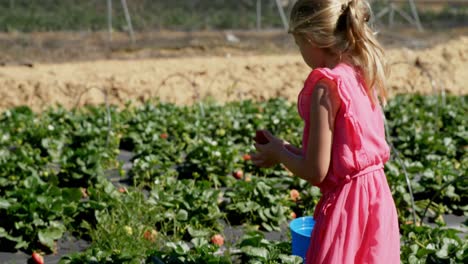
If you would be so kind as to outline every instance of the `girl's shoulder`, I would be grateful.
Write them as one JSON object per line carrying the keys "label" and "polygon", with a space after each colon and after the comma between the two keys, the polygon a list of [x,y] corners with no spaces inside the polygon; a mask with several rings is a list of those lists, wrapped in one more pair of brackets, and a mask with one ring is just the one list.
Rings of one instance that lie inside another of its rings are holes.
{"label": "girl's shoulder", "polygon": [[343,88],[344,90],[346,85],[343,83],[348,83],[347,79],[354,78],[358,75],[358,70],[354,67],[348,64],[344,63],[340,63],[333,68],[317,68],[313,69],[307,78],[305,84],[305,90],[308,90],[309,93],[313,93],[312,92],[316,86],[323,86],[329,90],[338,94]]}
{"label": "girl's shoulder", "polygon": [[[348,109],[353,99],[353,94],[355,94],[356,89],[361,89],[365,94],[365,89],[362,80],[359,68],[351,64],[343,62],[337,65],[333,68],[316,68],[311,71],[306,81],[302,92],[301,93],[300,97],[311,97],[316,87],[320,86],[324,88],[327,93],[327,97],[334,109],[344,104],[346,109]],[[299,99],[304,103],[310,102],[306,99]]]}
{"label": "girl's shoulder", "polygon": [[306,80],[304,87],[299,96],[300,110],[303,114],[301,115],[307,115],[311,106],[311,98],[313,97],[314,91],[323,90],[323,94],[325,95],[326,103],[334,113],[340,106],[342,101],[340,94],[339,87],[341,84],[341,74],[336,67],[332,69],[328,68],[317,68],[313,69]]}
{"label": "girl's shoulder", "polygon": [[328,68],[324,67],[320,68],[316,68],[311,71],[306,81],[306,85],[314,86],[317,82],[325,80],[326,82],[330,81],[337,84],[346,78],[351,77],[358,75],[359,70],[355,67],[346,63],[340,63],[333,68]]}

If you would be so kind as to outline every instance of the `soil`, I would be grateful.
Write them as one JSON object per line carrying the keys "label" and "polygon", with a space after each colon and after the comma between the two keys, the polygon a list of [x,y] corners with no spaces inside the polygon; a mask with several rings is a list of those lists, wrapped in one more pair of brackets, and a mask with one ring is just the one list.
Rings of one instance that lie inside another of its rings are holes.
{"label": "soil", "polygon": [[[26,105],[39,112],[51,106],[60,104],[67,108],[92,104],[103,104],[107,97],[111,104],[122,106],[129,101],[140,103],[152,98],[181,105],[189,105],[199,100],[212,99],[220,103],[245,99],[262,100],[280,96],[294,102],[310,69],[303,61],[290,36],[281,31],[273,30],[260,32],[251,31],[213,32],[143,32],[138,34],[134,44],[130,43],[126,35],[116,32],[110,45],[105,32],[55,33],[0,33],[0,50],[4,51],[0,56],[0,111],[20,105]],[[438,93],[442,91],[452,94],[468,94],[465,78],[468,66],[468,28],[463,27],[449,30],[420,32],[410,28],[381,31],[379,38],[386,49],[392,72],[388,79],[388,89],[390,96],[400,93]],[[227,41],[229,34],[234,35],[238,39]]]}

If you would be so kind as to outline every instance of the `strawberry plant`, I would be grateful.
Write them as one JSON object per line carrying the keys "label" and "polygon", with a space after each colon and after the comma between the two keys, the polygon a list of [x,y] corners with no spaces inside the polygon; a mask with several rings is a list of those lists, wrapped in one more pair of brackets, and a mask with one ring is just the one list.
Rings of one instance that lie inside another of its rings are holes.
{"label": "strawberry plant", "polygon": [[466,263],[468,260],[468,241],[459,237],[459,231],[453,229],[449,229],[441,227],[437,227],[433,228],[428,226],[402,225],[402,241],[406,246],[401,247],[401,258],[403,262],[412,264],[421,263]]}
{"label": "strawberry plant", "polygon": [[[438,96],[418,96],[400,95],[391,100],[385,110],[388,122],[389,133],[388,138],[395,148],[391,160],[385,165],[399,213],[400,220],[404,222],[410,217],[411,207],[410,194],[407,190],[405,176],[408,175],[414,190],[414,196],[417,206],[416,211],[421,215],[430,201],[430,210],[434,219],[444,213],[452,213],[463,214],[468,206],[467,202],[466,181],[462,179],[468,168],[466,147],[468,143],[467,118],[460,118],[467,111],[466,102],[467,96],[455,97],[447,97],[444,107],[440,107],[441,103]],[[446,182],[453,182],[453,184],[444,189],[439,189]],[[434,193],[439,193],[438,197],[431,200]]]}
{"label": "strawberry plant", "polygon": [[233,224],[239,224],[246,223],[259,225],[265,230],[271,231],[274,230],[280,230],[280,224],[286,222],[290,212],[290,206],[294,203],[288,199],[289,195],[288,191],[274,186],[281,182],[273,178],[264,178],[252,177],[252,182],[241,181],[237,181],[232,188],[227,190],[225,196],[230,200],[223,209],[227,212],[228,220]]}
{"label": "strawberry plant", "polygon": [[154,253],[148,258],[146,263],[164,263],[173,264],[186,263],[190,264],[205,263],[214,263],[227,264],[232,263],[231,259],[227,256],[215,254],[218,248],[217,246],[210,244],[206,241],[201,240],[197,240],[192,243],[196,246],[191,247],[185,242],[182,241],[174,243],[174,242],[167,243],[165,247],[161,250],[154,250]]}
{"label": "strawberry plant", "polygon": [[290,256],[291,248],[291,244],[288,242],[273,242],[266,240],[261,232],[255,231],[251,231],[243,235],[239,243],[240,252],[235,254],[239,259],[239,263],[282,263],[299,264],[303,262],[301,258],[297,256]]}
{"label": "strawberry plant", "polygon": [[[119,138],[117,134],[113,129],[118,130],[118,128],[113,128],[109,126],[109,120],[107,120],[105,108],[90,107],[78,113],[74,117],[70,132],[68,135],[67,143],[63,149],[59,162],[60,170],[58,174],[60,185],[67,186],[77,186],[86,187],[96,183],[98,175],[104,175],[104,170],[115,168],[119,166],[115,161],[118,152]],[[118,114],[113,109],[110,116],[115,118]]]}
{"label": "strawberry plant", "polygon": [[76,188],[59,188],[56,186],[50,185],[35,176],[31,176],[22,181],[22,188],[5,191],[5,198],[0,198],[0,232],[1,244],[8,245],[8,241],[15,243],[14,247],[18,249],[41,248],[47,251],[55,251],[54,241],[61,238],[67,227],[71,223],[73,218],[76,214],[79,201],[81,197],[81,191]]}
{"label": "strawberry plant", "polygon": [[[253,139],[258,129],[265,129],[299,147],[303,125],[295,106],[282,99],[272,99],[264,102],[242,101],[222,105],[206,102],[185,108],[153,100],[140,107],[127,107],[121,110],[111,107],[98,106],[69,111],[60,107],[36,114],[26,107],[13,108],[0,114],[0,248],[19,249],[28,252],[54,252],[58,239],[68,233],[91,242],[89,249],[62,258],[62,263],[299,263],[297,258],[290,256],[290,241],[268,241],[263,234],[282,229],[293,218],[312,214],[320,196],[319,189],[292,175],[280,166],[268,169],[258,168],[252,164],[249,153],[253,151]],[[386,107],[388,131],[387,139],[392,147],[392,154],[385,170],[397,207],[402,233],[402,263],[466,263],[466,244],[457,231],[443,227],[443,214],[468,215],[467,195],[468,145],[466,96],[456,97],[446,96],[444,106],[438,96],[395,96]],[[120,148],[132,151],[130,181],[110,182],[107,178],[123,165],[116,159]],[[442,225],[437,227],[415,226],[425,217]],[[224,232],[240,229],[243,235],[236,242]],[[259,227],[261,231],[250,233],[248,226]],[[414,194],[409,193],[406,176]],[[411,219],[414,212],[417,216],[416,223]]]}
{"label": "strawberry plant", "polygon": [[[218,199],[220,191],[212,188],[212,184],[206,181],[180,180],[170,177],[163,177],[156,181],[149,195],[148,202],[151,205],[158,206],[163,214],[159,214],[155,222],[157,229],[167,233],[169,235],[174,236],[180,239],[190,239],[194,237],[198,237],[200,234],[209,238],[211,230],[220,232],[222,228],[218,220],[224,215],[220,210],[218,206]],[[198,234],[193,230],[198,230],[203,231]]]}

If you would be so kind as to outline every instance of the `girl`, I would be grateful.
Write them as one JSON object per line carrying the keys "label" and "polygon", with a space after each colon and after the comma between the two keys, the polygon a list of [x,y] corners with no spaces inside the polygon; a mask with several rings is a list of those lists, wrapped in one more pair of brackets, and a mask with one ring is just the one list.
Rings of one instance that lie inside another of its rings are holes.
{"label": "girl", "polygon": [[306,64],[314,69],[308,77],[298,97],[298,111],[305,124],[302,141],[302,150],[274,136],[269,131],[263,131],[268,144],[254,144],[257,152],[251,155],[253,163],[261,167],[270,167],[280,163],[296,175],[319,187],[322,195],[314,213],[315,224],[305,262],[316,263],[348,264],[353,263],[400,263],[400,252],[399,229],[395,205],[384,172],[384,164],[389,158],[389,148],[385,140],[383,116],[379,101],[385,101],[385,63],[382,49],[367,24],[370,14],[370,8],[365,0],[298,0],[291,11],[290,30]]}

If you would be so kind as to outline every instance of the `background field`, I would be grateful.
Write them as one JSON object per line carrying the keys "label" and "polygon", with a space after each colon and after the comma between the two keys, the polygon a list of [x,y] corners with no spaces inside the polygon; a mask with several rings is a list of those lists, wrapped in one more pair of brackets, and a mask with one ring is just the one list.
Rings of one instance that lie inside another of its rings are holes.
{"label": "background field", "polygon": [[[295,105],[297,96],[310,69],[305,65],[291,37],[285,32],[274,1],[261,0],[263,12],[261,28],[257,28],[255,0],[127,0],[135,32],[135,42],[131,41],[120,1],[114,1],[112,42],[107,31],[106,0],[2,0],[0,6],[0,163],[0,263],[26,263],[34,250],[45,254],[47,263],[125,263],[209,263],[298,263],[290,254],[290,239],[287,224],[293,216],[311,215],[320,192],[280,167],[264,170],[254,167],[244,155],[253,150],[252,138],[257,128],[264,127],[300,146],[302,127]],[[467,200],[468,135],[467,131],[468,5],[464,0],[439,1],[416,0],[424,31],[420,32],[396,14],[393,26],[388,26],[388,16],[375,22],[378,38],[385,47],[391,71],[387,84],[391,99],[385,111],[388,120],[387,139],[392,146],[392,156],[385,170],[398,209],[402,240],[402,263],[468,263],[467,222],[468,209]],[[209,238],[217,232],[226,237],[225,246],[214,246]],[[376,13],[385,7],[383,1],[372,1]],[[394,1],[403,11],[410,12],[406,1]],[[301,198],[293,201],[289,192],[292,188],[298,190]],[[282,0],[283,7],[287,13],[293,1]],[[239,170],[244,174],[239,180],[234,177]],[[412,185],[413,194],[407,189],[407,181]]]}

